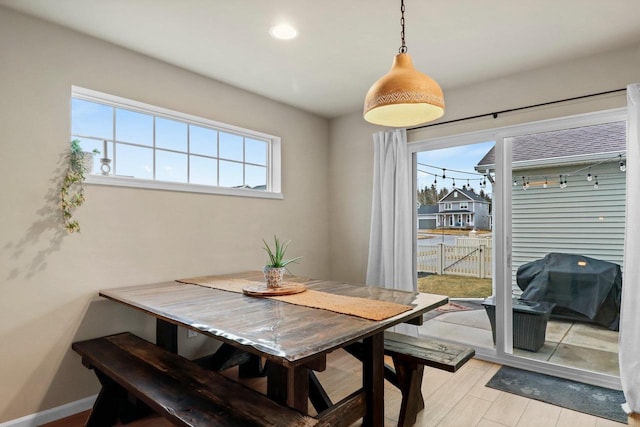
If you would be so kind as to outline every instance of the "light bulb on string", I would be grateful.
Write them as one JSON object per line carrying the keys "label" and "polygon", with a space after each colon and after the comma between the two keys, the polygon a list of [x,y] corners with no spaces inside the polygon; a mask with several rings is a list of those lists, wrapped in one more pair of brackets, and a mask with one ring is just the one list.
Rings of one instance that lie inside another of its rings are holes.
{"label": "light bulb on string", "polygon": [[514,177],[513,186],[517,186],[517,181]]}
{"label": "light bulb on string", "polygon": [[452,180],[452,187],[455,188],[456,188],[455,179],[454,177]]}
{"label": "light bulb on string", "polygon": [[442,178],[445,179],[446,179],[446,169],[443,169],[443,173]]}
{"label": "light bulb on string", "polygon": [[619,164],[619,167],[620,171],[625,172],[626,170],[626,162],[621,160]]}
{"label": "light bulb on string", "polygon": [[593,179],[591,172],[591,168],[589,166],[589,170],[587,176],[587,181],[591,182]]}
{"label": "light bulb on string", "polygon": [[597,176],[595,176],[595,178],[594,189],[598,189],[599,187]]}
{"label": "light bulb on string", "polygon": [[543,185],[543,188],[547,188],[548,184],[548,181],[546,175],[545,177],[545,181]]}

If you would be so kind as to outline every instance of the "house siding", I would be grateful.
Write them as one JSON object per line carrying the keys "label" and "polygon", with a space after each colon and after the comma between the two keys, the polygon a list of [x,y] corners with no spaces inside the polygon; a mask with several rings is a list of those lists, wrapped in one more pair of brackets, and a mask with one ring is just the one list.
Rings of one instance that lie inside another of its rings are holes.
{"label": "house siding", "polygon": [[519,291],[515,278],[518,267],[528,262],[542,258],[550,252],[573,253],[591,257],[615,263],[623,267],[623,260],[625,221],[626,174],[619,170],[616,162],[600,165],[590,173],[598,176],[599,189],[594,189],[595,178],[592,182],[586,181],[586,171],[578,176],[569,176],[567,187],[563,189],[559,188],[559,175],[568,172],[566,168],[554,168],[513,171],[519,184],[522,176],[548,176],[548,188],[542,188],[542,181],[531,183],[531,187],[526,191],[519,185],[513,187],[512,198],[512,252],[513,284],[514,290]]}
{"label": "house siding", "polygon": [[[454,197],[454,191],[450,192],[447,196],[443,197],[438,203],[440,217],[435,221],[438,227],[442,227],[442,220],[445,219],[444,227],[452,226],[451,221],[451,215],[453,215],[454,225],[459,222],[459,226],[470,227],[485,230],[490,229],[489,212],[489,203],[473,199],[460,190],[456,190],[458,193],[458,197]],[[479,196],[472,194],[473,198],[478,198]],[[470,221],[467,221],[467,215],[470,215]],[[460,205],[466,203],[466,208]]]}

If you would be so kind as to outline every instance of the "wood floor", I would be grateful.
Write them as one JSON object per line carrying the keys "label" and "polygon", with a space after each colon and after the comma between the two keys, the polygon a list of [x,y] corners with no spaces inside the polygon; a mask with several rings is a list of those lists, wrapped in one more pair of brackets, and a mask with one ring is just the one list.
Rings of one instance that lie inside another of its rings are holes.
{"label": "wood floor", "polygon": [[[484,386],[501,366],[473,359],[454,374],[431,368],[426,368],[422,387],[426,408],[419,415],[416,426],[461,427],[605,427],[620,427],[625,425],[491,389]],[[344,351],[337,351],[329,355],[327,371],[317,374],[333,401],[339,400],[358,388],[360,378],[358,362]],[[392,386],[385,382],[385,427],[391,427],[396,425],[400,402],[400,393]],[[82,427],[89,412],[85,412],[74,416],[44,425],[48,427]],[[156,418],[148,418],[127,425],[134,427],[161,427],[170,426],[169,422]],[[265,393],[264,379],[251,379],[242,382]],[[236,377],[235,370],[229,370],[228,376]]]}

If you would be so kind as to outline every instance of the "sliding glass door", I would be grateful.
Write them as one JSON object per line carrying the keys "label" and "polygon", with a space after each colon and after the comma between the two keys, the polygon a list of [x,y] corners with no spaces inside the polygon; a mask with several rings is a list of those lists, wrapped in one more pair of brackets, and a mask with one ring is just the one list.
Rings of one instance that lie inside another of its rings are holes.
{"label": "sliding glass door", "polygon": [[[450,295],[452,304],[429,317],[421,329],[422,334],[475,346],[480,357],[506,364],[611,387],[619,386],[617,338],[625,221],[625,116],[623,111],[611,111],[413,143],[409,144],[415,167],[416,218],[416,271],[420,290]],[[487,222],[483,220],[476,205],[476,195],[487,202]],[[484,265],[475,264],[481,257]]]}
{"label": "sliding glass door", "polygon": [[415,152],[416,221],[416,269],[418,289],[423,292],[448,295],[451,303],[429,313],[429,320],[421,329],[422,334],[447,338],[451,340],[471,344],[477,348],[493,349],[492,329],[483,302],[493,294],[494,287],[493,280],[493,190],[494,174],[477,167],[486,156],[494,150],[494,141],[485,141],[425,150]]}

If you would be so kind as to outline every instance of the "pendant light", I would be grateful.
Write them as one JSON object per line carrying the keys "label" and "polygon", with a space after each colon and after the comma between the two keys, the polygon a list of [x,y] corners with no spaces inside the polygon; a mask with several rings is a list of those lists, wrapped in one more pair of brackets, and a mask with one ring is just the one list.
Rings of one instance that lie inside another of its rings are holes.
{"label": "pendant light", "polygon": [[441,88],[432,78],[418,71],[414,68],[405,43],[405,37],[404,0],[401,0],[401,38],[402,44],[397,55],[395,56],[391,70],[372,85],[366,96],[364,106],[364,119],[371,123],[384,126],[397,127],[407,127],[417,125],[438,119],[444,114],[444,96]]}

